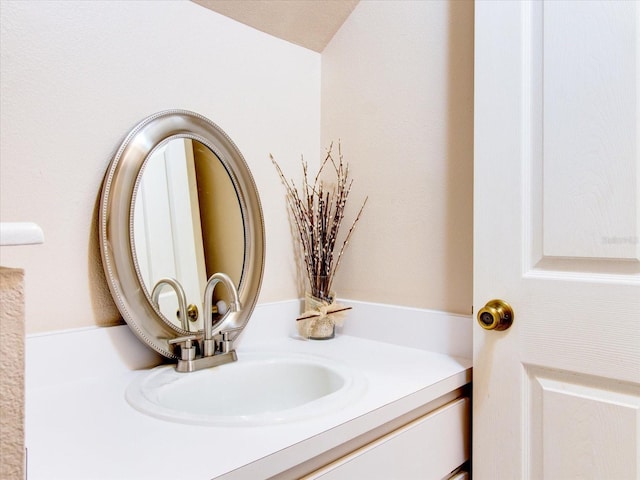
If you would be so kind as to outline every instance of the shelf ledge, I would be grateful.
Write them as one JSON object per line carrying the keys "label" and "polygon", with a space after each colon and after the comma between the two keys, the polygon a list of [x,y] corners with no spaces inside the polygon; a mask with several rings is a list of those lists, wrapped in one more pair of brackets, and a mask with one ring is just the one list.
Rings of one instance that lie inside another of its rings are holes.
{"label": "shelf ledge", "polygon": [[0,222],[0,246],[15,246],[40,244],[44,243],[44,234],[42,228],[37,224],[30,222]]}

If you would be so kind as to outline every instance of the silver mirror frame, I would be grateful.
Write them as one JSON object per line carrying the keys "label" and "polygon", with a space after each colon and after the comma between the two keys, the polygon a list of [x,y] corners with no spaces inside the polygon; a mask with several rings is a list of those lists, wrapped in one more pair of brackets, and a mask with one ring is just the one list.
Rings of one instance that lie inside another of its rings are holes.
{"label": "silver mirror frame", "polygon": [[223,321],[215,326],[214,335],[223,329],[233,331],[229,339],[234,340],[246,325],[255,307],[263,278],[265,245],[264,222],[261,204],[253,177],[239,149],[223,130],[206,118],[196,113],[184,110],[166,110],[147,117],[134,127],[121,144],[109,166],[103,182],[99,216],[99,231],[101,255],[107,282],[113,298],[123,318],[142,341],[167,358],[177,358],[167,341],[188,333],[165,321],[159,311],[153,304],[149,293],[142,283],[133,240],[133,207],[139,183],[140,174],[151,153],[161,144],[173,138],[190,138],[200,142],[212,150],[224,165],[235,187],[243,218],[245,251],[244,262],[238,291],[242,308],[241,312],[229,312]]}

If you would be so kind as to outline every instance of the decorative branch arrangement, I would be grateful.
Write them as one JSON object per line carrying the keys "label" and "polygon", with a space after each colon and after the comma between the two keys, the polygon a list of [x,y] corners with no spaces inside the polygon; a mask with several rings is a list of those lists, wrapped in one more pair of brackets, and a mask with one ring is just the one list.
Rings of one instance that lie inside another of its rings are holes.
{"label": "decorative branch arrangement", "polygon": [[[333,146],[332,142],[312,184],[309,180],[307,163],[302,158],[303,180],[300,190],[293,180],[288,181],[273,156],[270,157],[286,189],[287,202],[297,231],[304,258],[304,263],[311,290],[313,296],[331,303],[331,286],[345,250],[367,202],[368,196],[364,201],[343,242],[336,256],[335,254],[339,232],[344,216],[347,201],[353,182],[349,177],[349,165],[344,162],[339,142],[338,146],[338,160],[334,159],[332,152]],[[332,166],[336,176],[336,183],[327,188],[320,177],[327,166]]]}

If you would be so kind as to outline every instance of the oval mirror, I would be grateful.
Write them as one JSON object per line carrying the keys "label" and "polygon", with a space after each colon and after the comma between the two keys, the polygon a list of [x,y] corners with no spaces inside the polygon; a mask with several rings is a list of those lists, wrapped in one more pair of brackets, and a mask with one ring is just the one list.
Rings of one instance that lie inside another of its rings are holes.
{"label": "oval mirror", "polygon": [[[207,280],[214,272],[226,273],[236,285],[242,309],[238,312],[225,312],[231,298],[224,287],[216,287],[209,317],[214,325],[214,335],[222,330],[231,330],[230,339],[235,339],[250,317],[258,297],[264,266],[264,228],[260,200],[251,174],[242,155],[228,136],[214,123],[198,114],[182,110],[170,110],[150,116],[138,124],[124,140],[110,164],[103,183],[99,224],[103,264],[111,293],[124,319],[141,339],[164,356],[175,359],[174,347],[167,341],[204,329],[204,292]],[[183,307],[175,288],[176,281],[184,290]]]}

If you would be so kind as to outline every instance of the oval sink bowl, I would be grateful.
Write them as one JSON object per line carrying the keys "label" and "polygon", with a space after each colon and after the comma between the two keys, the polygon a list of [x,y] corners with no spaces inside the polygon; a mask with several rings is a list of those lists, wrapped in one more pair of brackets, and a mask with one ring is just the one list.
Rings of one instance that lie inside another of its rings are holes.
{"label": "oval sink bowl", "polygon": [[365,383],[362,375],[343,365],[326,358],[308,355],[271,352],[239,352],[237,362],[189,373],[177,373],[172,365],[158,367],[139,377],[129,385],[126,391],[127,401],[137,410],[160,419],[184,423],[207,425],[230,426],[274,424],[305,419],[339,409],[352,401],[363,392]]}

